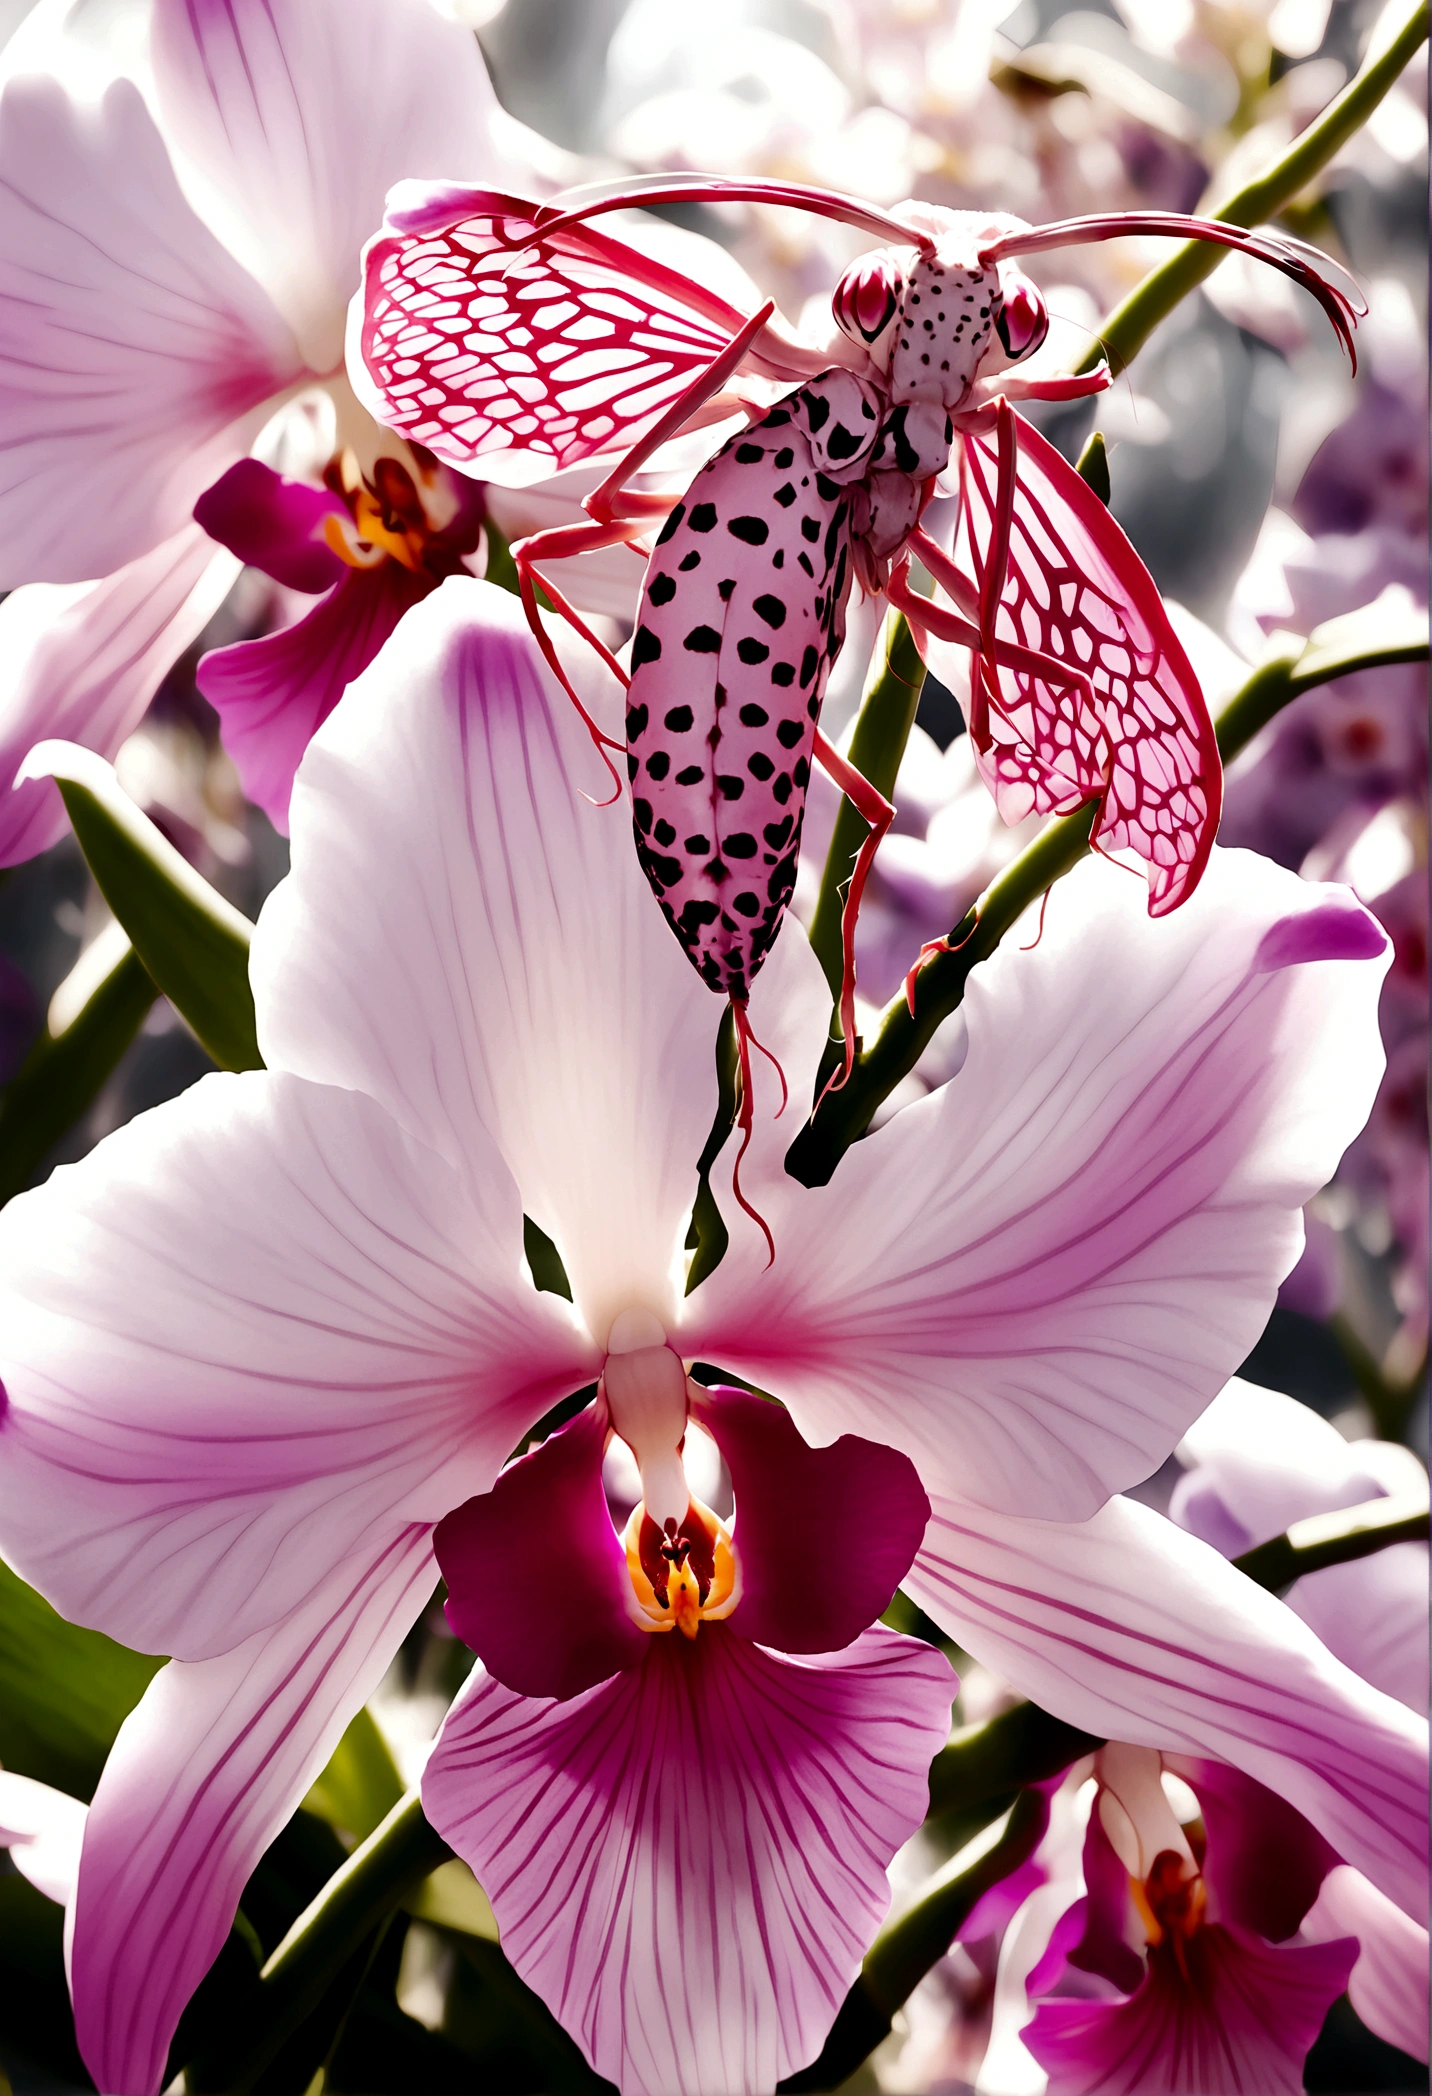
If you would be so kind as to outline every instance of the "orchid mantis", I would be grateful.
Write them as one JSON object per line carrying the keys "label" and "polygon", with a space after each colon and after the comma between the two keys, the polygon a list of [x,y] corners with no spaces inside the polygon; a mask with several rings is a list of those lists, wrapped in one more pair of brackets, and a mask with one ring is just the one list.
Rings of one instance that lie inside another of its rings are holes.
{"label": "orchid mantis", "polygon": [[[1271,264],[1314,294],[1348,348],[1359,304],[1317,252],[1280,236],[1177,214],[1129,213],[1043,226],[908,203],[890,213],[815,188],[690,176],[630,184],[544,206],[486,190],[401,184],[367,252],[350,364],[374,414],[458,469],[518,485],[598,457],[617,461],[585,502],[589,522],[536,534],[513,548],[525,607],[543,651],[602,747],[626,754],[638,857],[669,922],[703,979],[732,1004],[740,1060],[739,1124],[750,1130],[749,990],[791,900],[810,764],[823,765],[869,823],[844,906],[840,1012],[847,1076],[854,1056],[854,930],[863,887],[894,810],[820,733],[821,705],[853,581],[904,612],[922,645],[933,635],[969,649],[973,665],[970,732],[981,770],[1006,818],[1068,811],[1097,795],[1096,849],[1132,852],[1147,865],[1151,914],[1173,911],[1198,885],[1218,826],[1222,776],[1208,708],[1150,577],[1119,527],[1063,458],[1016,413],[1015,401],[1078,399],[1112,383],[1106,365],[1082,377],[1020,377],[1013,369],[1043,343],[1049,318],[1039,290],[1015,265],[1029,251],[1129,234],[1206,238]],[[623,205],[692,201],[780,203],[841,220],[886,242],[848,268],[834,293],[831,336],[819,345],[796,336],[768,303],[749,315],[591,223]],[[540,564],[623,541],[650,556],[626,672],[545,577],[553,610],[591,643],[628,686],[624,746],[598,729],[563,669],[537,609]],[[680,501],[632,488],[632,477],[668,439],[741,413],[747,423],[711,456]],[[948,550],[920,522],[945,475],[959,488],[959,524]],[[941,594],[928,602],[909,583],[917,558]]]}

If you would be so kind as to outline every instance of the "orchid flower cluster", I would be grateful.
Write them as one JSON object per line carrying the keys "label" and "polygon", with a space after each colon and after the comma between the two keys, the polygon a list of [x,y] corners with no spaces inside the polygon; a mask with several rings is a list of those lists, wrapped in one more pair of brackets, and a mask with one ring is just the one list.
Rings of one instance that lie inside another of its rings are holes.
{"label": "orchid flower cluster", "polygon": [[[1402,1439],[1351,1439],[1300,1401],[1239,1379],[1344,1157],[1376,1161],[1410,1217],[1417,1164],[1378,1135],[1426,1031],[1387,1018],[1412,946],[1353,859],[1371,823],[1424,821],[1410,757],[1386,789],[1344,765],[1315,806],[1280,801],[1299,699],[1336,710],[1347,673],[1418,675],[1409,595],[1395,633],[1338,644],[1304,607],[1214,720],[1211,637],[1169,606],[1111,510],[1101,437],[1076,468],[1025,413],[1088,413],[1142,340],[1068,370],[1038,258],[1136,234],[1294,286],[1350,351],[1363,299],[1341,266],[1264,217],[1133,210],[1126,153],[1112,195],[1064,181],[1081,208],[1012,216],[989,166],[915,202],[754,143],[698,175],[667,168],[648,111],[644,174],[591,182],[500,107],[462,11],[413,0],[40,0],[0,55],[0,521],[6,553],[0,862],[86,864],[111,915],[0,1106],[0,1848],[0,2081],[105,2092],[613,2086],[625,2096],[742,2096],[839,2086],[868,2059],[882,2086],[1081,2096],[1295,2092],[1330,2020],[1427,2059],[1427,1472]],[[233,769],[227,811],[288,850],[254,923],[205,879],[244,849],[192,784],[130,794],[187,658]],[[161,994],[218,1066],[48,1170]],[[942,757],[913,723],[927,664],[961,700],[964,729]],[[836,262],[765,272],[756,235],[780,212]],[[1388,91],[1426,32],[1425,5],[1380,38],[1359,75]],[[742,256],[651,213],[686,206],[743,226]],[[874,78],[903,47],[874,9],[850,10]],[[848,734],[822,706],[852,662],[866,682]]]}

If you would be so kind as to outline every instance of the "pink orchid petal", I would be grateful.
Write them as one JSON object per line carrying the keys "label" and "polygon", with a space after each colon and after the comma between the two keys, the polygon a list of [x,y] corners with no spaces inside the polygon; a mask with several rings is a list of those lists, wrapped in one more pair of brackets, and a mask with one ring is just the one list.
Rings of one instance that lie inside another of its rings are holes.
{"label": "pink orchid petal", "polygon": [[423,0],[267,0],[264,6],[233,6],[226,0],[155,0],[151,47],[161,118],[202,212],[293,323],[312,369],[326,373],[341,365],[346,304],[359,283],[361,248],[382,222],[385,192],[403,177],[444,175],[481,181],[502,172],[490,133],[497,105],[473,34]]}
{"label": "pink orchid petal", "polygon": [[1215,1552],[1137,1502],[1115,1499],[1086,1523],[1066,1524],[1006,1516],[936,1498],[930,1528],[905,1588],[963,1647],[1054,1714],[1099,1736],[1226,1761],[1286,1799],[1352,1863],[1413,1914],[1426,1910],[1427,1727],[1399,1704],[1366,1685],[1324,1649],[1291,1610],[1245,1578]]}
{"label": "pink orchid petal", "polygon": [[[1426,1473],[1410,1450],[1379,1441],[1350,1442],[1308,1407],[1277,1392],[1234,1379],[1188,1432],[1180,1449],[1194,1467],[1179,1480],[1169,1509],[1173,1519],[1230,1555],[1281,1532],[1300,1519],[1353,1506],[1389,1492],[1426,1491]],[[1423,1714],[1428,1709],[1429,1643],[1428,1545],[1407,1542],[1355,1563],[1327,1568],[1296,1582],[1285,1598],[1335,1655],[1376,1686]]]}
{"label": "pink orchid petal", "polygon": [[47,1898],[66,1906],[73,1896],[87,1811],[85,1804],[45,1784],[6,1770],[0,1770],[0,1848],[7,1848],[15,1868]]}
{"label": "pink orchid petal", "polygon": [[70,1925],[69,1960],[77,2039],[97,2087],[116,2096],[151,2096],[161,2085],[168,2048],[183,2008],[225,1941],[246,1880],[381,1677],[432,1588],[435,1574],[426,1527],[410,1527],[368,1537],[366,1555],[340,1565],[281,1620],[231,1650],[197,1663],[173,1662],[161,1670],[121,1729],[90,1808]]}
{"label": "pink orchid petal", "polygon": [[607,776],[574,709],[545,670],[515,599],[487,584],[455,577],[406,615],[393,639],[316,736],[295,783],[293,873],[264,907],[251,954],[262,1049],[269,1064],[367,1092],[463,1173],[489,1129],[517,1181],[524,1209],[558,1243],[581,1313],[599,1346],[621,1310],[644,1304],[671,1329],[680,1300],[681,1250],[715,1098],[715,1042],[721,1007],[700,982],[658,912],[636,862],[627,807],[592,805],[608,791]]}
{"label": "pink orchid petal", "polygon": [[1165,1765],[1189,1784],[1198,1799],[1209,1842],[1203,1870],[1214,1900],[1216,1916],[1275,1942],[1292,1936],[1317,1898],[1323,1879],[1339,1860],[1327,1842],[1287,1801],[1235,1768],[1210,1760],[1168,1756]]}
{"label": "pink orchid petal", "polygon": [[343,569],[337,585],[304,617],[275,633],[210,652],[201,659],[197,676],[199,689],[219,713],[224,744],[235,762],[245,794],[287,835],[294,776],[314,733],[336,706],[348,684],[376,658],[405,612],[431,589],[430,579],[387,559],[373,570]]}
{"label": "pink orchid petal", "polygon": [[478,1875],[496,1914],[505,1952],[598,2069],[630,2096],[712,2096],[764,2090],[815,2056],[890,1901],[885,1867],[925,1812],[928,1759],[945,1738],[954,1677],[938,1652],[877,1627],[842,1654],[794,1662],[763,1650],[716,1623],[690,1644],[676,1635],[652,1637],[646,1662],[567,1704],[523,1700],[478,1670],[451,1711],[422,1780],[427,1814]]}
{"label": "pink orchid petal", "polygon": [[49,848],[69,827],[59,792],[48,778],[13,783],[30,750],[41,740],[56,738],[80,743],[110,760],[140,721],[160,681],[217,610],[238,572],[238,563],[192,525],[97,583],[25,585],[0,604],[0,790],[0,832],[0,865],[16,864]]}
{"label": "pink orchid petal", "polygon": [[879,1444],[850,1435],[825,1448],[813,1449],[803,1440],[786,1410],[735,1388],[714,1388],[694,1402],[695,1415],[715,1440],[730,1472],[736,1505],[735,1539],[741,1579],[740,1599],[729,1620],[735,1633],[787,1653],[833,1652],[847,1646],[888,1607],[919,1546],[929,1515],[929,1502],[908,1459]]}
{"label": "pink orchid petal", "polygon": [[130,1125],[0,1213],[0,1371],[10,1400],[0,1420],[0,1512],[8,1559],[64,1613],[142,1650],[201,1660],[262,1629],[385,1521],[433,1521],[491,1481],[519,1433],[559,1395],[595,1372],[566,1305],[533,1289],[522,1272],[520,1211],[509,1176],[479,1134],[466,1182],[361,1096],[260,1073],[214,1076]]}
{"label": "pink orchid petal", "polygon": [[1206,1923],[1186,1945],[1191,1977],[1185,1980],[1171,1954],[1154,1954],[1141,1988],[1127,2002],[1045,2001],[1021,2034],[1025,2047],[1048,2073],[1048,2096],[1210,2096],[1301,2096],[1303,2062],[1333,2001],[1343,1989],[1356,1952],[1351,1942],[1275,1947],[1244,1931]]}
{"label": "pink orchid petal", "polygon": [[1429,2050],[1429,1937],[1427,1928],[1405,1914],[1359,1872],[1340,1864],[1325,1880],[1317,1902],[1304,1921],[1303,1935],[1317,1941],[1352,1935],[1359,1941],[1359,1955],[1348,1985],[1349,1999],[1360,2018],[1376,2034],[1418,2060],[1427,2061]]}
{"label": "pink orchid petal", "polygon": [[195,519],[212,539],[229,548],[243,563],[257,566],[287,588],[319,595],[340,582],[349,570],[324,539],[324,526],[330,517],[348,520],[347,506],[331,490],[284,477],[254,457],[239,460],[202,494],[195,506]]}
{"label": "pink orchid petal", "polygon": [[0,372],[0,449],[0,540],[6,549],[2,582],[76,582],[120,569],[187,525],[196,498],[243,449],[260,407],[302,374],[293,338],[258,284],[236,263],[184,200],[152,118],[133,82],[119,78],[88,102],[42,73],[9,77],[0,100]]}
{"label": "pink orchid petal", "polygon": [[453,1629],[480,1657],[493,1678],[518,1695],[569,1699],[643,1660],[650,1637],[631,1618],[632,1587],[626,1559],[613,1527],[602,1483],[602,1461],[608,1426],[605,1406],[595,1406],[504,1471],[490,1491],[458,1508],[438,1524],[433,1543],[449,1593],[444,1610]]}
{"label": "pink orchid petal", "polygon": [[[1300,1244],[1302,1203],[1325,1182],[1370,1108],[1382,1062],[1375,1007],[1386,959],[1339,959],[1370,944],[1369,919],[1347,890],[1316,887],[1251,854],[1215,852],[1198,894],[1169,920],[1149,921],[1127,872],[1092,862],[1058,885],[1034,950],[1034,913],[972,977],[964,1004],[969,1048],[957,1077],[849,1151],[828,1188],[808,1191],[780,1173],[742,1173],[746,1193],[770,1222],[778,1253],[771,1273],[746,1232],[688,1306],[683,1347],[736,1370],[788,1402],[808,1436],[863,1430],[911,1455],[926,1485],[1007,1510],[1076,1519],[1155,1469],[1256,1339]],[[1266,965],[1288,921],[1320,912],[1319,959],[1287,967]]]}

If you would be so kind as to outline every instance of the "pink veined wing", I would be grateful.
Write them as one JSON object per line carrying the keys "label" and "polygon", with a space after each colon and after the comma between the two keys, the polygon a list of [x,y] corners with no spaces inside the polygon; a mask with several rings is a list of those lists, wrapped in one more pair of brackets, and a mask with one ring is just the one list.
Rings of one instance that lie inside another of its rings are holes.
{"label": "pink veined wing", "polygon": [[543,206],[495,192],[403,184],[391,195],[384,228],[366,248],[358,336],[360,386],[378,419],[459,469],[514,487],[635,443],[748,318],[724,300],[650,257],[586,225],[568,225],[549,238],[537,230]]}
{"label": "pink veined wing", "polygon": [[[1222,800],[1222,770],[1212,723],[1198,680],[1150,575],[1109,511],[1062,456],[1023,419],[1017,417],[1018,465],[1006,580],[997,617],[997,633],[1083,671],[1094,691],[1093,712],[1080,688],[1001,666],[999,709],[980,703],[977,676],[971,726],[977,762],[1007,822],[1034,812],[1065,814],[1096,794],[1103,797],[1092,840],[1105,851],[1132,850],[1148,865],[1150,915],[1165,915],[1189,897],[1204,871],[1217,829]],[[961,553],[967,553],[981,577],[992,534],[999,471],[996,433],[963,431]]]}

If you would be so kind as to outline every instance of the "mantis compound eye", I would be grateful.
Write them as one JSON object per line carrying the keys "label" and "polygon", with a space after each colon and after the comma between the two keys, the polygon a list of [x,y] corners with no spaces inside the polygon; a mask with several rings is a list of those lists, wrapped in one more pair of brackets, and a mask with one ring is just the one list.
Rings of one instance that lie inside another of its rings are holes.
{"label": "mantis compound eye", "polygon": [[1042,295],[1029,280],[1021,276],[1014,279],[1005,289],[1003,301],[995,323],[1000,340],[1008,357],[1014,362],[1031,354],[1042,344],[1048,332],[1049,316]]}
{"label": "mantis compound eye", "polygon": [[897,309],[901,277],[888,253],[875,252],[860,259],[847,270],[838,284],[832,298],[832,308],[837,324],[846,335],[867,345],[872,344],[889,324]]}

